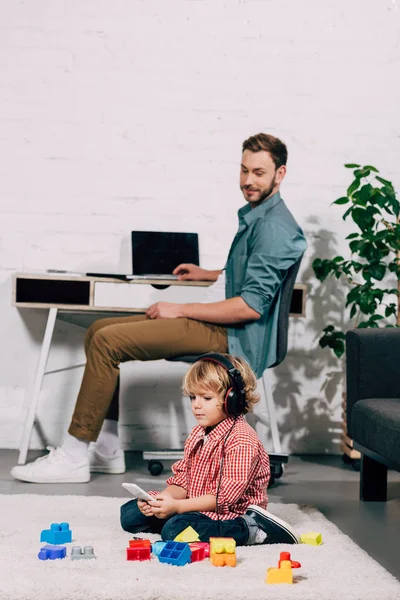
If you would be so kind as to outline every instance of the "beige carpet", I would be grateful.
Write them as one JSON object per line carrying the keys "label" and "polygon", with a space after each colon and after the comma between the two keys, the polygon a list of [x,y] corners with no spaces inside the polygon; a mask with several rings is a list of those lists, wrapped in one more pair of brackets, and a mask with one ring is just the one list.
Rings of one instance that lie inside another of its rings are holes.
{"label": "beige carpet", "polygon": [[[295,505],[269,504],[270,511],[294,524],[300,533],[316,530],[323,534],[324,546],[314,547],[305,545],[283,546],[241,547],[237,549],[238,564],[236,568],[216,568],[208,561],[177,567],[161,564],[155,556],[150,562],[127,562],[125,549],[131,536],[119,528],[119,508],[124,499],[96,497],[24,495],[1,495],[0,504],[0,600],[7,600],[209,600],[277,599],[326,600],[400,600],[400,583],[342,533],[316,510]],[[40,532],[52,522],[69,521],[75,545],[94,545],[96,560],[84,561],[73,561],[68,558],[55,561],[41,561],[36,557],[40,547]],[[295,571],[295,585],[268,585],[264,583],[267,567],[276,565],[281,550],[291,550],[293,560],[301,561],[302,568]],[[158,536],[148,536],[152,541]]]}

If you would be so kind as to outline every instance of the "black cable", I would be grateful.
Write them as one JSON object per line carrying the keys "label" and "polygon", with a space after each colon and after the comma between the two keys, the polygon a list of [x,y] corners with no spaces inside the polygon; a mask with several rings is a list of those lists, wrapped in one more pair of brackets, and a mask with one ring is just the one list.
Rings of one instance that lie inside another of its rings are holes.
{"label": "black cable", "polygon": [[219,482],[217,487],[216,496],[216,506],[217,520],[219,524],[219,529],[220,537],[222,537],[221,532],[221,521],[219,516],[218,505],[218,500],[219,492],[222,480],[223,471],[223,467],[225,455],[225,446],[226,442],[230,435],[236,423],[237,417],[235,417],[232,426],[228,432],[225,436],[222,446],[221,455],[221,465]]}

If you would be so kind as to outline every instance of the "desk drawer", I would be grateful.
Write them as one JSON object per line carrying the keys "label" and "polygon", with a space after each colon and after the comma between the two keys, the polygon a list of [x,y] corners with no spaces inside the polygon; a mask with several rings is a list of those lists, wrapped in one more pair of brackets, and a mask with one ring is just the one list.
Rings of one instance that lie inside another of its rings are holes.
{"label": "desk drawer", "polygon": [[146,308],[150,305],[158,301],[163,301],[183,303],[190,302],[204,302],[206,297],[207,287],[175,285],[170,285],[164,289],[158,289],[150,284],[122,284],[107,282],[95,282],[94,291],[94,307],[137,308]]}

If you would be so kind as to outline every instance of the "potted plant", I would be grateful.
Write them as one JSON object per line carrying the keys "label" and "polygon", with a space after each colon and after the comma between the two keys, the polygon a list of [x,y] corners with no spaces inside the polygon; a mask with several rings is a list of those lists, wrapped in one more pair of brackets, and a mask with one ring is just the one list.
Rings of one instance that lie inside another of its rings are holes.
{"label": "potted plant", "polygon": [[[331,276],[345,281],[348,289],[345,304],[354,327],[400,326],[400,224],[399,220],[400,208],[392,183],[378,175],[379,171],[373,165],[362,166],[355,164],[346,164],[345,167],[353,170],[353,180],[347,189],[346,195],[337,199],[333,204],[347,206],[342,219],[351,218],[356,229],[345,238],[349,241],[349,259],[339,255],[328,259],[316,258],[312,264],[315,275],[322,282]],[[322,348],[329,347],[339,359],[345,353],[345,331],[332,324],[328,324],[323,330],[319,343]],[[353,453],[349,463],[355,457]]]}

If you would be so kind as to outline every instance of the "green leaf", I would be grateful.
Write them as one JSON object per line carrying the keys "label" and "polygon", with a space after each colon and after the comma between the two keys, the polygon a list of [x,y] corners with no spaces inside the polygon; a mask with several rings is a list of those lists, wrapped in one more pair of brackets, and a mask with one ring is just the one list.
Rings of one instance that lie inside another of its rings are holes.
{"label": "green leaf", "polygon": [[357,190],[360,184],[360,179],[356,177],[355,179],[350,185],[347,190],[347,194],[350,198],[351,197],[353,193]]}
{"label": "green leaf", "polygon": [[376,180],[384,184],[390,186],[393,190],[393,186],[391,182],[379,176],[375,176]]}
{"label": "green leaf", "polygon": [[331,203],[334,204],[341,205],[346,204],[351,201],[350,200],[350,199],[346,197],[342,197]]}
{"label": "green leaf", "polygon": [[337,358],[341,358],[345,351],[345,346],[344,342],[339,341],[338,340],[336,344],[333,348],[334,354],[335,354]]}
{"label": "green leaf", "polygon": [[354,239],[359,237],[359,233],[353,233],[349,235],[344,239]]}
{"label": "green leaf", "polygon": [[343,214],[342,219],[345,220],[349,214],[351,214],[354,208],[352,204],[350,207],[351,208],[348,208],[346,212]]}
{"label": "green leaf", "polygon": [[333,325],[329,325],[322,330],[327,333],[329,332],[333,332],[334,331],[334,327]]}
{"label": "green leaf", "polygon": [[344,164],[345,168],[349,168],[352,169],[360,167],[360,165],[351,163],[347,163],[349,164]]}
{"label": "green leaf", "polygon": [[392,315],[397,315],[397,306],[394,304],[392,303],[386,307],[385,312],[385,316],[388,317]]}
{"label": "green leaf", "polygon": [[370,169],[368,170],[373,171],[378,173],[379,171],[378,169],[373,166],[369,165],[367,165],[363,167],[365,168],[363,169]]}

